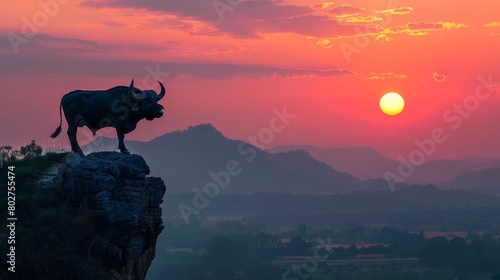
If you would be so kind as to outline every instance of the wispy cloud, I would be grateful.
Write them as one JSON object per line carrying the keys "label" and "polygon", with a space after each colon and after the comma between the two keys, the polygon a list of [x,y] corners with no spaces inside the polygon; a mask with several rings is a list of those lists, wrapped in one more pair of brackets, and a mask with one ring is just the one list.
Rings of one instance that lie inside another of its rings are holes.
{"label": "wispy cloud", "polygon": [[321,46],[327,49],[328,49],[332,48],[331,44],[330,46],[331,40],[327,39],[321,39],[316,42],[316,45]]}
{"label": "wispy cloud", "polygon": [[365,11],[365,9],[356,7],[351,5],[339,5],[335,6],[331,5],[324,8],[324,9],[335,14],[340,15],[356,15],[360,13],[361,12]]}
{"label": "wispy cloud", "polygon": [[143,76],[145,67],[149,65],[161,65],[162,70],[170,73],[170,77],[183,76],[191,76],[206,79],[227,79],[239,77],[244,78],[274,78],[292,78],[312,76],[319,77],[332,77],[340,75],[356,75],[352,70],[337,68],[323,69],[305,68],[292,68],[255,65],[241,65],[225,63],[195,63],[169,62],[128,60],[96,59],[74,55],[68,51],[61,52],[61,49],[73,49],[112,52],[120,47],[102,45],[92,41],[69,38],[55,37],[39,34],[33,44],[26,45],[29,49],[22,55],[13,55],[7,51],[10,47],[7,40],[0,40],[0,60],[10,67],[0,68],[0,75],[7,77],[30,74],[51,74],[82,75],[103,77]]}
{"label": "wispy cloud", "polygon": [[368,79],[371,80],[377,80],[396,79],[403,79],[407,78],[407,75],[394,73],[392,72],[383,72],[379,73],[375,72],[370,72],[368,76]]}
{"label": "wispy cloud", "polygon": [[448,22],[439,22],[435,23],[431,22],[422,22],[414,23],[416,22],[411,22],[406,25],[406,29],[405,31],[411,36],[421,36],[426,35],[431,31],[438,31],[443,30],[458,29],[467,27],[464,23]]}
{"label": "wispy cloud", "polygon": [[484,24],[483,27],[488,28],[500,28],[500,22],[498,21],[494,22],[493,22],[486,24]]}
{"label": "wispy cloud", "polygon": [[[177,29],[185,30],[189,35],[220,36],[226,34],[234,37],[256,39],[261,38],[261,34],[284,33],[294,33],[308,36],[329,37],[335,37],[357,33],[355,24],[344,25],[337,19],[328,15],[316,14],[315,6],[303,6],[286,4],[282,1],[263,0],[255,1],[242,1],[230,12],[226,12],[223,22],[220,20],[212,1],[187,0],[181,1],[166,1],[146,0],[142,1],[128,0],[119,1],[105,0],[86,0],[81,4],[90,7],[98,8],[135,9],[145,9],[157,15],[170,16],[175,16],[179,26]],[[172,23],[163,23],[157,20],[152,28],[160,28],[164,26],[171,27]],[[332,7],[338,11],[347,9],[362,10],[354,7],[348,8],[343,6],[339,8]],[[111,20],[102,24],[115,25],[120,23]],[[352,23],[363,22],[367,20],[360,19],[349,21]],[[204,27],[198,30],[193,30],[193,25],[197,27]]]}
{"label": "wispy cloud", "polygon": [[392,41],[392,39],[385,34],[383,33],[378,34],[375,38],[375,41],[388,42]]}
{"label": "wispy cloud", "polygon": [[483,25],[484,28],[493,29],[494,31],[489,34],[490,36],[495,37],[500,36],[500,31],[496,30],[499,28],[500,28],[500,22],[498,21],[494,21],[496,22],[493,22],[486,24]]}
{"label": "wispy cloud", "polygon": [[[112,53],[125,50],[139,52],[147,52],[147,53],[163,51],[167,49],[171,49],[180,48],[179,43],[172,41],[164,41],[160,43],[152,44],[145,44],[144,42],[140,42],[140,44],[108,44],[95,41],[76,38],[62,37],[54,36],[46,34],[39,34],[34,38],[30,40],[29,44],[21,45],[23,55],[47,55],[51,54],[80,56],[88,54],[101,54]],[[5,39],[0,41],[0,54],[12,54],[13,52],[6,34],[0,35],[0,38]]]}
{"label": "wispy cloud", "polygon": [[344,17],[340,17],[340,21],[342,22],[351,23],[363,23],[374,22],[383,20],[383,18],[372,15],[368,15],[364,16],[358,15],[360,16],[352,16]]}
{"label": "wispy cloud", "polygon": [[410,22],[405,25],[401,26],[395,26],[385,29],[380,33],[385,35],[379,39],[389,40],[387,36],[391,34],[403,34],[405,33],[410,36],[424,36],[430,34],[430,32],[437,31],[466,28],[468,26],[463,23],[449,22]]}
{"label": "wispy cloud", "polygon": [[[229,11],[221,23],[212,1],[185,0],[181,1],[161,1],[151,0],[137,1],[133,0],[111,1],[85,0],[82,4],[90,7],[101,8],[103,7],[145,9],[157,14],[162,13],[165,15],[174,15],[178,17],[182,20],[195,20],[212,26],[217,31],[210,34],[193,32],[190,34],[201,35],[208,35],[219,36],[225,33],[235,37],[259,38],[259,33],[291,32],[301,34],[325,34],[327,29],[329,30],[329,35],[334,35],[338,32],[342,33],[345,28],[340,26],[333,20],[327,17],[317,16],[312,15],[313,9],[307,6],[287,5],[280,1],[263,0],[255,1],[242,1],[230,14]],[[324,31],[314,31],[319,29]]]}
{"label": "wispy cloud", "polygon": [[414,9],[411,7],[400,7],[398,8],[389,9],[385,10],[377,11],[376,13],[382,14],[399,15],[403,15],[411,13]]}
{"label": "wispy cloud", "polygon": [[[379,26],[378,23],[391,16],[400,15],[406,15],[413,12],[414,8],[408,6],[378,10],[331,2],[308,6],[293,4],[289,2],[269,0],[249,1],[242,1],[224,16],[224,20],[221,22],[212,1],[186,0],[182,1],[132,0],[85,0],[81,3],[87,7],[102,8],[109,8],[124,9],[147,10],[152,14],[165,18],[152,24],[152,28],[156,28],[176,26],[176,30],[182,30],[190,35],[211,36],[218,36],[227,35],[238,38],[259,39],[265,34],[286,33],[297,34],[330,40],[368,34],[375,36],[375,40],[386,42],[393,40],[389,35],[404,33],[410,36],[426,36],[431,31],[445,30],[463,28],[466,24],[451,22],[410,22],[404,26],[398,27]],[[125,24],[112,20],[101,22],[108,25]],[[323,41],[316,45],[329,48]],[[374,23],[369,29],[364,25]]]}
{"label": "wispy cloud", "polygon": [[325,10],[336,14],[338,20],[342,22],[349,23],[365,23],[381,21],[385,18],[382,17],[388,17],[394,15],[403,15],[411,13],[414,9],[410,7],[402,7],[383,10],[370,10],[363,8],[356,7],[351,5],[337,5],[339,6],[330,7]]}
{"label": "wispy cloud", "polygon": [[[397,26],[384,27],[379,24],[373,24],[367,25],[362,29],[358,29],[358,34],[333,37],[322,37],[315,46],[320,46],[324,48],[331,48],[331,46],[335,44],[334,40],[339,39],[351,38],[361,36],[367,36],[365,35],[373,36],[373,41],[384,42],[389,42],[394,40],[395,35],[405,34],[409,36],[426,36],[433,32],[437,32],[447,30],[467,28],[467,25],[463,23],[451,22],[410,22],[406,24]],[[351,17],[352,20],[358,17]],[[374,18],[375,22],[378,19]],[[366,22],[369,22],[368,18]],[[342,20],[349,19],[346,18]]]}
{"label": "wispy cloud", "polygon": [[434,81],[437,82],[444,82],[446,80],[447,76],[444,74],[440,74],[436,72],[435,71],[432,75]]}

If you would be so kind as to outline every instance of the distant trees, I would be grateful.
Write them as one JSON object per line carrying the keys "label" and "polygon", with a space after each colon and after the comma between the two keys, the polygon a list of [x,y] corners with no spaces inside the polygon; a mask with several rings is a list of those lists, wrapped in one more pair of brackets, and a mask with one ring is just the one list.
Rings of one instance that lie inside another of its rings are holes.
{"label": "distant trees", "polygon": [[293,256],[300,256],[309,255],[313,252],[311,251],[312,247],[312,244],[307,242],[300,237],[298,236],[292,238],[286,246],[285,251],[286,251],[286,255]]}
{"label": "distant trees", "polygon": [[20,148],[20,153],[22,157],[28,159],[40,156],[42,155],[42,151],[43,151],[41,146],[37,145],[35,140],[32,140],[31,143],[30,143]]}
{"label": "distant trees", "polygon": [[[378,275],[369,279],[456,279],[472,279],[466,275],[478,273],[482,274],[489,273],[491,280],[500,280],[500,274],[496,274],[500,265],[500,241],[494,235],[487,233],[479,235],[480,240],[470,241],[460,237],[444,237],[426,238],[423,232],[411,232],[388,227],[379,229],[348,224],[339,236],[334,233],[308,228],[307,238],[300,237],[298,228],[293,230],[293,235],[286,231],[279,234],[242,232],[225,234],[219,230],[240,231],[245,224],[233,221],[224,221],[212,228],[194,227],[184,225],[174,226],[167,223],[164,240],[160,240],[156,248],[169,247],[183,248],[192,247],[192,250],[165,254],[158,254],[155,260],[162,264],[169,279],[185,280],[198,279],[251,279],[268,280],[281,279],[285,269],[280,264],[281,259],[303,259],[314,256],[314,250],[317,245],[314,240],[322,233],[332,236],[332,245],[338,242],[344,245],[320,249],[319,255],[329,255],[329,260],[353,260],[353,265],[346,267],[319,263],[315,273],[307,279],[367,279],[365,267],[356,266],[355,258],[362,254],[378,254],[396,261],[400,258],[419,258],[421,266],[428,272],[420,271],[420,275],[414,274],[410,277],[405,277],[409,270],[401,263],[396,264],[373,266]],[[376,243],[370,246],[357,246],[358,242],[365,243]],[[356,243],[348,246],[347,242]],[[348,237],[354,237],[355,241]],[[286,279],[296,279],[291,277]]]}
{"label": "distant trees", "polygon": [[426,240],[424,247],[423,246],[420,260],[423,264],[440,267],[446,267],[456,269],[473,271],[478,272],[486,272],[494,270],[500,267],[500,247],[496,245],[493,246],[489,245],[481,239],[476,239],[468,243],[465,238],[457,237],[449,240],[445,237],[436,237]]}
{"label": "distant trees", "polygon": [[206,249],[207,251],[205,264],[207,265],[206,269],[209,271],[213,279],[232,279],[239,269],[242,269],[248,261],[249,255],[248,247],[244,244],[240,243],[236,243],[225,237],[217,237],[208,244]]}
{"label": "distant trees", "polygon": [[307,237],[307,226],[304,222],[304,224],[301,224],[297,227],[299,235],[302,237]]}
{"label": "distant trees", "polygon": [[37,145],[36,141],[32,140],[31,142],[26,145],[21,147],[20,150],[16,150],[10,145],[0,145],[0,169],[7,165],[11,164],[16,161],[22,159],[31,159],[36,157],[41,156],[43,151],[41,146]]}
{"label": "distant trees", "polygon": [[12,162],[13,162],[18,159],[19,155],[19,151],[13,149],[12,146],[8,145],[4,145],[0,146],[0,168],[4,168],[2,167],[9,164]]}

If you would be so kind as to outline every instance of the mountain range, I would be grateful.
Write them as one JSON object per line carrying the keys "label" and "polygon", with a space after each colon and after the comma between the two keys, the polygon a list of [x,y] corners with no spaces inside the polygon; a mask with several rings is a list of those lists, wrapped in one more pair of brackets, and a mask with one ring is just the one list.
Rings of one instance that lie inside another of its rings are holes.
{"label": "mountain range", "polygon": [[500,169],[496,168],[487,169],[468,173],[467,173],[453,179],[442,183],[438,184],[439,187],[443,189],[473,190],[488,193],[500,195]]}
{"label": "mountain range", "polygon": [[[227,194],[236,193],[246,194],[262,192],[309,194],[332,194],[347,193],[358,190],[388,190],[389,186],[385,180],[380,179],[385,171],[397,172],[398,162],[388,158],[368,147],[323,149],[312,146],[281,146],[266,152],[246,142],[229,139],[210,124],[203,124],[165,134],[148,142],[126,141],[127,148],[133,153],[141,154],[150,166],[152,175],[163,177],[167,186],[167,194],[208,190]],[[490,168],[500,167],[500,159],[471,158],[460,160],[441,160],[431,161],[417,167],[414,175],[408,178],[405,184],[396,184],[396,189],[406,189],[412,184],[422,184],[433,183],[443,188],[473,190],[475,182],[487,173],[473,174],[476,172]],[[110,150],[116,146],[116,139],[100,137],[84,147],[84,151]],[[488,174],[483,191],[491,192],[489,181],[494,182],[499,169],[492,169]],[[458,176],[466,176],[468,184],[458,184],[465,179]],[[215,191],[214,184],[220,185]]]}
{"label": "mountain range", "polygon": [[[314,158],[329,165],[333,168],[339,171],[348,173],[360,179],[365,180],[371,178],[383,178],[386,171],[390,171],[396,174],[399,166],[400,162],[389,158],[374,150],[368,147],[358,147],[340,148],[324,149],[313,146],[301,145],[295,146],[279,146],[270,150],[273,152],[283,152],[297,150],[302,150],[306,151]],[[492,168],[500,168],[500,159],[496,158],[490,158],[470,157],[470,158],[454,160],[432,160],[415,167],[415,172],[410,176],[405,178],[405,182],[411,184],[438,184],[452,180],[464,174]]]}

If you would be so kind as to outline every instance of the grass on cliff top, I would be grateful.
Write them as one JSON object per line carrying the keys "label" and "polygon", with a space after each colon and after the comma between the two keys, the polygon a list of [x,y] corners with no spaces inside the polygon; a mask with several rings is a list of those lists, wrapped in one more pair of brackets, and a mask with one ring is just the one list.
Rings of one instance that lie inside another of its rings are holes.
{"label": "grass on cliff top", "polygon": [[[62,162],[67,154],[50,153],[45,155],[22,159],[11,162],[0,170],[0,180],[4,182],[8,181],[8,166],[14,166],[15,198],[15,218],[16,216],[15,244],[9,244],[5,242],[0,242],[0,261],[6,265],[6,255],[2,252],[9,252],[10,246],[15,245],[16,263],[16,273],[9,273],[4,268],[0,273],[0,279],[101,279],[103,274],[101,264],[96,260],[79,256],[75,247],[76,238],[81,234],[73,227],[75,218],[68,210],[68,205],[60,186],[54,183],[43,186],[39,185],[39,180],[46,171],[53,165]],[[7,221],[8,209],[7,183],[5,183],[4,193],[0,198],[0,217],[2,221]],[[1,226],[0,231],[0,236],[8,237],[10,233],[6,226]]]}

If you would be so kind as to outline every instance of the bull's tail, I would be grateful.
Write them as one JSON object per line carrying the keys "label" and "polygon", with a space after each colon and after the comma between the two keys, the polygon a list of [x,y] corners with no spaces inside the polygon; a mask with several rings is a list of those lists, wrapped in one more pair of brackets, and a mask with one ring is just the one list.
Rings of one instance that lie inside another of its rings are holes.
{"label": "bull's tail", "polygon": [[60,125],[56,128],[55,132],[50,135],[51,138],[56,138],[60,133],[62,129],[62,100],[61,98],[60,109]]}

